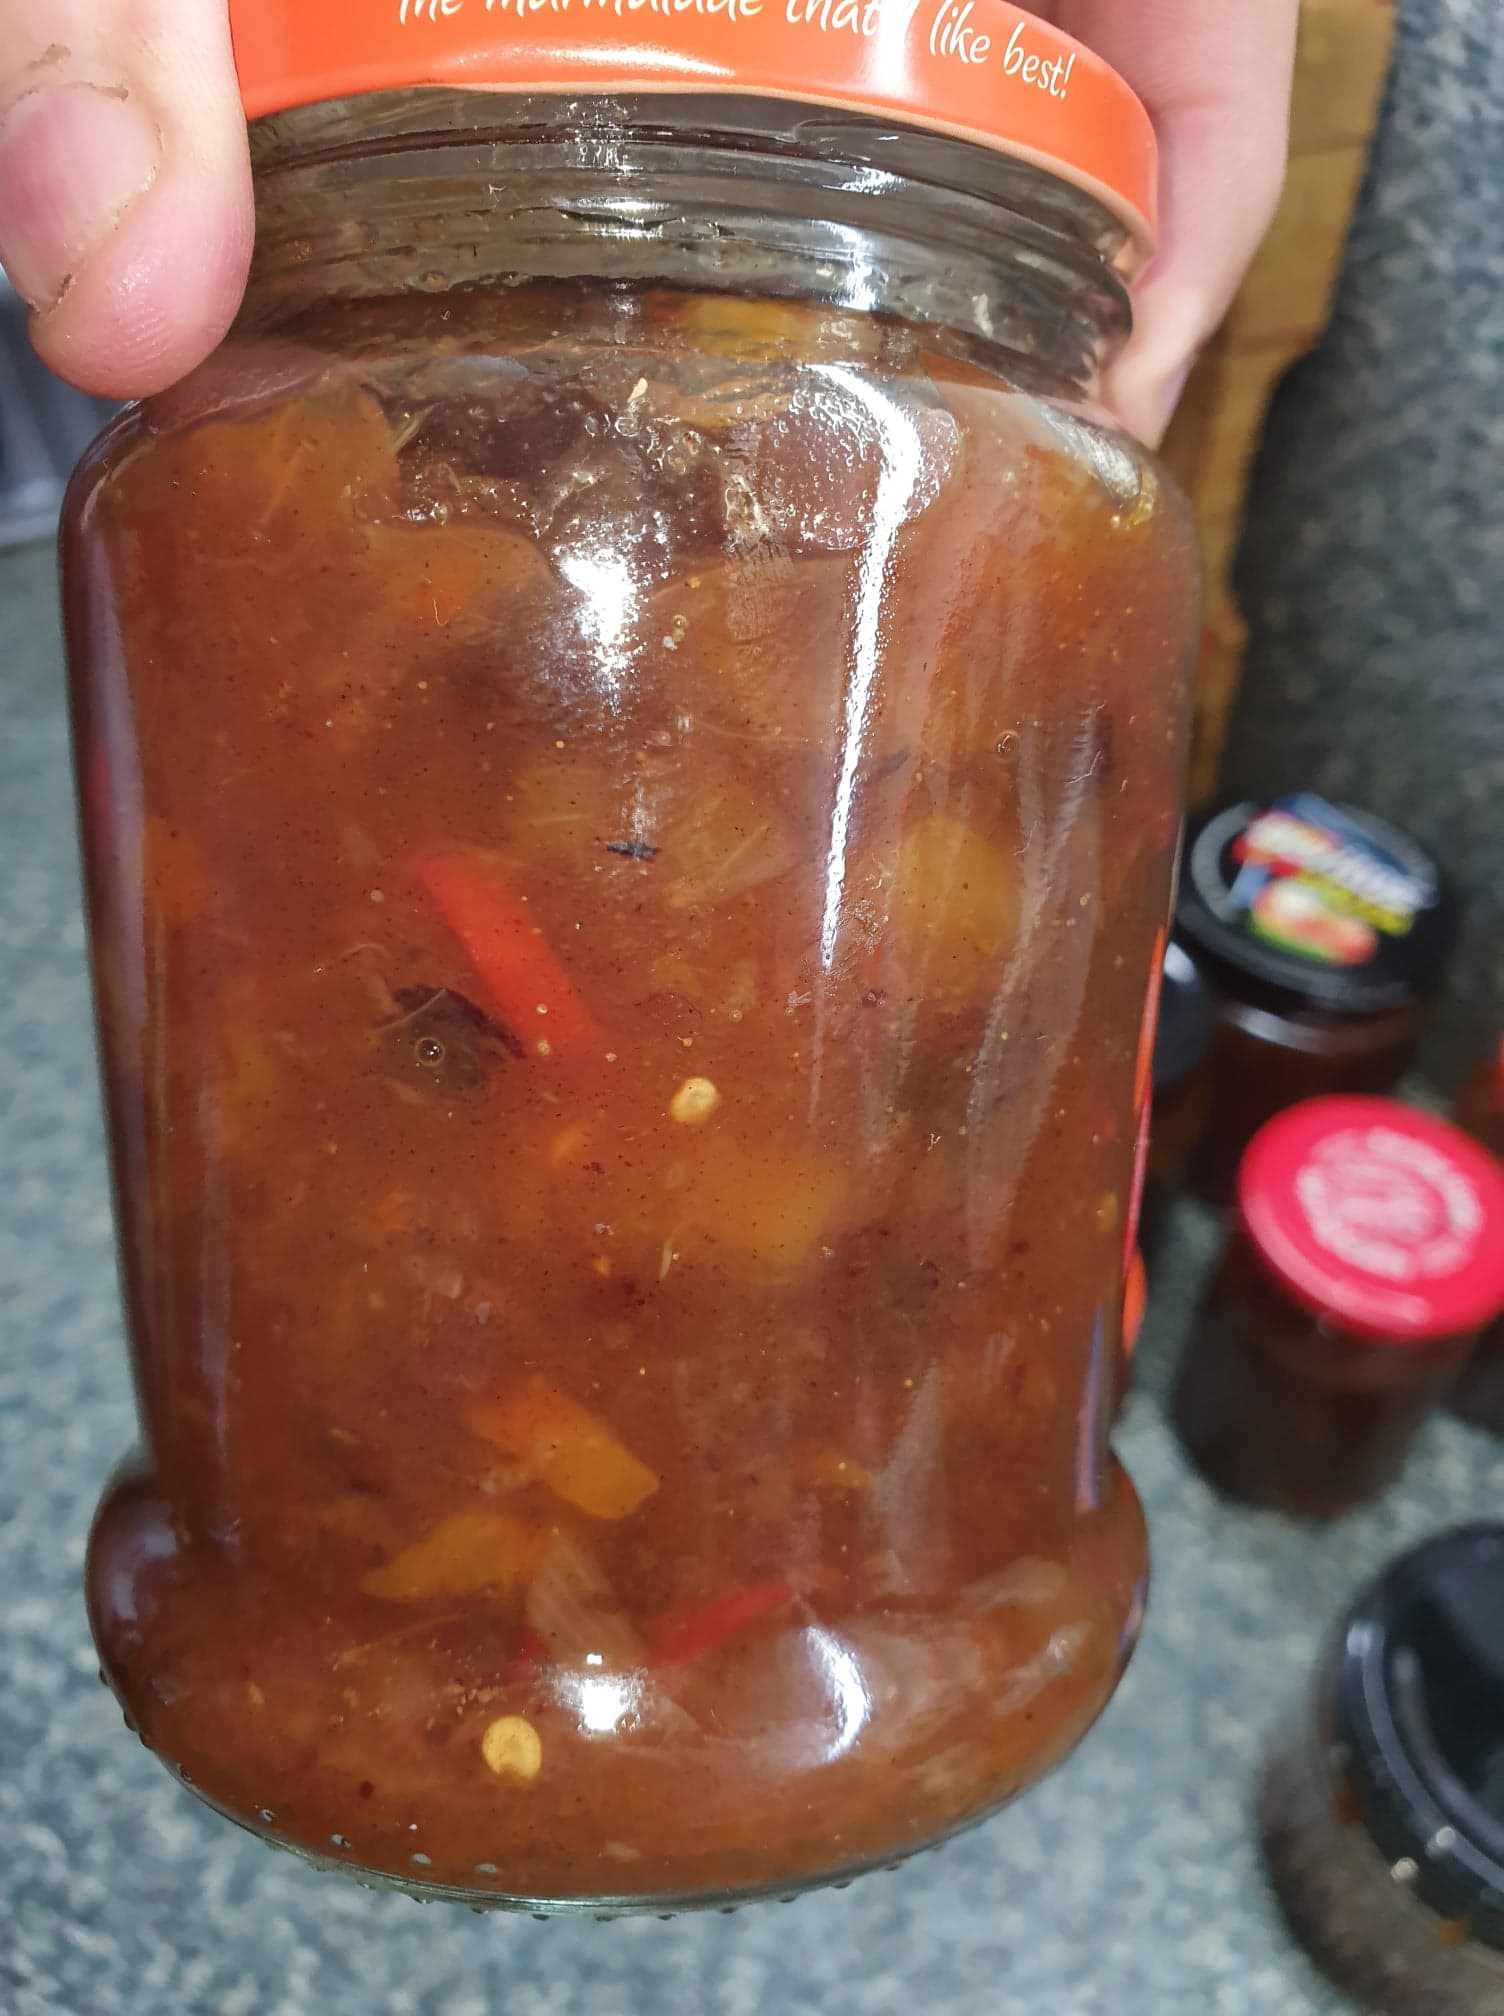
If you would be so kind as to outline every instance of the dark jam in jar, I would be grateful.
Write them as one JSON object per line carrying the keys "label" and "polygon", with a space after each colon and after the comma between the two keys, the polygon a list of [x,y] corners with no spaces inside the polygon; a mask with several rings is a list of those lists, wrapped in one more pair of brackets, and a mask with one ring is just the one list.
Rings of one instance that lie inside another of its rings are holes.
{"label": "dark jam in jar", "polygon": [[1263,1122],[1292,1104],[1322,1095],[1389,1092],[1409,1065],[1456,934],[1456,907],[1439,864],[1409,836],[1369,814],[1303,791],[1265,803],[1245,802],[1216,812],[1193,828],[1186,842],[1176,928],[1215,991],[1216,1021],[1208,1108],[1190,1173],[1194,1188],[1214,1203],[1229,1202],[1240,1157]]}
{"label": "dark jam in jar", "polygon": [[[1452,1407],[1462,1418],[1504,1437],[1504,1320],[1496,1320],[1479,1340],[1452,1395]],[[1456,1111],[1457,1122],[1496,1157],[1504,1161],[1504,1036],[1492,1056],[1474,1075],[1460,1096]]]}
{"label": "dark jam in jar", "polygon": [[1442,1533],[1391,1562],[1360,1594],[1334,1631],[1313,1691],[1279,1734],[1262,1775],[1259,1813],[1267,1871],[1290,1930],[1325,1974],[1375,2016],[1499,2016],[1504,2009],[1504,1526],[1479,1524]]}
{"label": "dark jam in jar", "polygon": [[1198,1327],[1185,1350],[1172,1402],[1175,1423],[1187,1450],[1211,1483],[1232,1496],[1300,1516],[1336,1517],[1378,1493],[1398,1474],[1418,1427],[1454,1381],[1478,1332],[1504,1301],[1504,1178],[1491,1158],[1456,1128],[1394,1102],[1363,1097],[1309,1101],[1264,1126],[1238,1171],[1237,1222]]}

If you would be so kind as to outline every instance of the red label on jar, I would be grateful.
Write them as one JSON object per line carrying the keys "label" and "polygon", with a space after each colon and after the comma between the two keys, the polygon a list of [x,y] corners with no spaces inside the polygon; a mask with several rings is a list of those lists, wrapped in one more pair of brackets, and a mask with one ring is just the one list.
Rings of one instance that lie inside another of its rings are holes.
{"label": "red label on jar", "polygon": [[1391,1100],[1341,1097],[1308,1101],[1278,1116],[1256,1135],[1239,1172],[1239,1206],[1251,1242],[1272,1273],[1303,1303],[1360,1335],[1387,1342],[1419,1341],[1465,1333],[1487,1321],[1504,1302],[1504,1174],[1490,1156],[1454,1127]]}

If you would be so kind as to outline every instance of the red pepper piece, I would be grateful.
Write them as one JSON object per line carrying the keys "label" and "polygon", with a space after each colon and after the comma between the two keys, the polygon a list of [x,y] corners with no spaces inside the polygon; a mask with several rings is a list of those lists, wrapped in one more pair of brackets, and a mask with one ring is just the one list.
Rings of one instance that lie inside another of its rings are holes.
{"label": "red pepper piece", "polygon": [[531,1051],[544,1040],[553,1054],[565,1058],[603,1053],[607,1046],[603,1032],[567,977],[526,906],[509,889],[497,864],[481,853],[467,852],[429,856],[417,864],[419,878],[461,944],[484,985],[491,1006]]}
{"label": "red pepper piece", "polygon": [[654,1644],[653,1664],[660,1666],[677,1666],[691,1663],[795,1600],[796,1591],[784,1578],[770,1578],[724,1594],[687,1615],[672,1617],[661,1624]]}
{"label": "red pepper piece", "polygon": [[546,1658],[547,1648],[541,1638],[530,1629],[525,1629],[512,1657],[504,1669],[503,1676],[505,1682],[512,1683],[528,1678],[535,1674]]}

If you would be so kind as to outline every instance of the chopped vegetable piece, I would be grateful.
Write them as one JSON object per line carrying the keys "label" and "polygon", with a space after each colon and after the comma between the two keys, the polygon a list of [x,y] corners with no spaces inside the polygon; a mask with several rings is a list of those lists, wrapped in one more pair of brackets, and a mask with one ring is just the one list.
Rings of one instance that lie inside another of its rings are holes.
{"label": "chopped vegetable piece", "polygon": [[505,1055],[524,1056],[524,1047],[511,1031],[453,990],[413,986],[397,990],[393,999],[405,1011],[400,1018],[383,1025],[378,1033],[382,1061],[389,1075],[398,1083],[453,1096],[479,1087]]}
{"label": "chopped vegetable piece", "polygon": [[500,1717],[490,1723],[484,1731],[481,1744],[482,1754],[487,1767],[497,1775],[529,1781],[537,1777],[542,1767],[542,1744],[537,1729],[523,1717],[513,1715]]}
{"label": "chopped vegetable piece", "polygon": [[866,1465],[842,1454],[836,1447],[824,1443],[805,1444],[794,1453],[796,1473],[802,1481],[819,1490],[837,1493],[853,1493],[872,1489],[875,1481],[872,1472]]}
{"label": "chopped vegetable piece", "polygon": [[647,862],[656,858],[661,849],[653,844],[640,840],[604,842],[606,852],[628,859],[641,862]]}
{"label": "chopped vegetable piece", "polygon": [[589,1129],[578,1123],[572,1123],[555,1136],[548,1149],[548,1161],[556,1167],[578,1162],[589,1143]]}
{"label": "chopped vegetable piece", "polygon": [[450,1516],[383,1565],[361,1577],[361,1588],[366,1594],[392,1601],[420,1601],[431,1597],[469,1595],[485,1589],[508,1590],[517,1586],[539,1557],[539,1535],[524,1522],[501,1512],[461,1511]]}
{"label": "chopped vegetable piece", "polygon": [[533,1675],[546,1656],[547,1647],[531,1628],[525,1630],[513,1656],[504,1669],[504,1678],[510,1683]]}
{"label": "chopped vegetable piece", "polygon": [[721,1104],[721,1094],[713,1082],[705,1077],[690,1077],[679,1086],[670,1103],[670,1114],[676,1122],[686,1125],[697,1125],[709,1118]]}
{"label": "chopped vegetable piece", "polygon": [[644,1648],[597,1563],[578,1542],[562,1532],[553,1535],[527,1591],[524,1609],[528,1625],[556,1664],[575,1667],[590,1665],[631,1671],[644,1665]]}
{"label": "chopped vegetable piece", "polygon": [[657,1632],[653,1649],[654,1663],[662,1667],[689,1664],[789,1605],[795,1598],[794,1588],[783,1578],[771,1578],[725,1594],[689,1614],[667,1620]]}
{"label": "chopped vegetable piece", "polygon": [[1016,865],[965,822],[946,814],[932,814],[913,826],[901,841],[892,905],[915,946],[924,948],[933,967],[960,961],[975,962],[979,971],[991,976],[995,962],[1014,942],[1019,932],[1021,904]]}
{"label": "chopped vegetable piece", "polygon": [[702,294],[675,299],[672,309],[677,320],[693,334],[698,354],[744,356],[760,363],[770,356],[819,357],[825,350],[846,361],[856,349],[875,356],[880,339],[873,334],[880,326],[874,318],[858,319],[821,306],[774,299],[748,299],[732,295]]}
{"label": "chopped vegetable piece", "polygon": [[546,1037],[551,1055],[569,1057],[602,1052],[607,1045],[600,1028],[566,976],[526,906],[509,889],[499,863],[485,853],[472,851],[427,857],[418,864],[419,878],[463,946],[502,1021],[524,1034],[524,1042]]}
{"label": "chopped vegetable piece", "polygon": [[835,1169],[773,1152],[755,1156],[728,1143],[717,1142],[714,1160],[701,1171],[695,1195],[697,1222],[717,1246],[731,1248],[746,1261],[786,1267],[797,1266],[811,1255],[847,1188]]}
{"label": "chopped vegetable piece", "polygon": [[[551,581],[548,565],[529,539],[491,524],[446,524],[438,526],[399,520],[396,524],[373,524],[364,529],[374,573],[383,591],[376,604],[382,622],[391,629],[396,618],[405,642],[422,632],[441,639],[457,625],[462,634],[482,631],[503,605],[513,621],[523,606],[536,606]],[[391,590],[395,582],[403,584],[400,596]]]}
{"label": "chopped vegetable piece", "polygon": [[660,1478],[628,1450],[596,1414],[542,1378],[534,1377],[508,1399],[472,1410],[469,1419],[471,1430],[515,1460],[528,1465],[561,1498],[595,1518],[617,1520],[627,1517],[659,1488]]}
{"label": "chopped vegetable piece", "polygon": [[781,816],[752,787],[732,777],[696,776],[663,831],[666,866],[672,864],[673,874],[667,897],[672,908],[686,910],[723,904],[788,873],[798,859],[793,839]]}
{"label": "chopped vegetable piece", "polygon": [[401,1543],[395,1508],[388,1498],[349,1492],[312,1508],[300,1505],[287,1523],[286,1539],[295,1552],[322,1546],[330,1536],[353,1543],[376,1554],[392,1551]]}

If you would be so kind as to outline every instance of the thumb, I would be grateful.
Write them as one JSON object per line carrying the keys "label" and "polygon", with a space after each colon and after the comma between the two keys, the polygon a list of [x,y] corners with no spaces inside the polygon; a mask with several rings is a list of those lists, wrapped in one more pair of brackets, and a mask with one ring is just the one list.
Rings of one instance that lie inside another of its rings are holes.
{"label": "thumb", "polygon": [[1298,1],[1150,0],[1062,0],[1057,17],[1122,73],[1143,99],[1156,125],[1160,149],[1160,249],[1134,290],[1134,335],[1106,377],[1105,395],[1126,425],[1151,444],[1158,444],[1195,354],[1221,322],[1272,217],[1283,183]]}
{"label": "thumb", "polygon": [[173,382],[200,361],[222,337],[239,303],[250,253],[252,212],[248,158],[224,0],[0,0],[0,261],[31,310],[31,336],[38,353],[57,373],[94,394],[121,398],[147,395]]}

